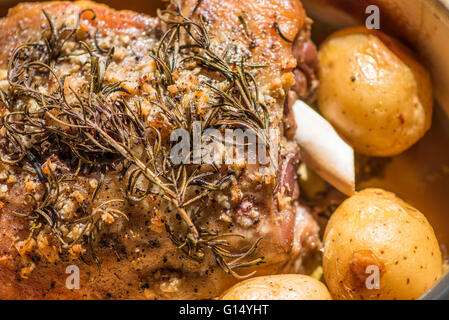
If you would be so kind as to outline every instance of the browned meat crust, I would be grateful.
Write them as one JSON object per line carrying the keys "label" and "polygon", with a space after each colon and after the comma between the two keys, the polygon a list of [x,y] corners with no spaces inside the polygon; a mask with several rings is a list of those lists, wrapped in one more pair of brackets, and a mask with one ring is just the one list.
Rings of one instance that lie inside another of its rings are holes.
{"label": "browned meat crust", "polygon": [[[150,198],[136,203],[128,202],[118,207],[130,221],[111,211],[99,215],[104,226],[94,245],[96,254],[92,256],[89,244],[80,242],[68,249],[61,245],[48,224],[30,233],[31,221],[23,216],[30,216],[35,209],[26,194],[32,194],[39,204],[45,188],[29,158],[15,164],[1,163],[0,264],[0,299],[102,299],[109,298],[188,299],[213,298],[237,281],[219,268],[210,252],[206,252],[201,262],[193,261],[174,245],[163,228],[164,222],[170,222],[177,230],[182,228],[182,220],[158,199]],[[291,43],[284,39],[293,39],[303,27],[306,17],[300,2],[295,0],[202,0],[197,8],[195,0],[185,0],[182,5],[185,16],[204,16],[212,45],[222,51],[230,42],[236,56],[248,55],[254,62],[267,65],[254,75],[260,92],[268,108],[269,124],[280,147],[280,170],[261,176],[259,165],[228,166],[222,169],[234,173],[234,183],[225,189],[210,193],[202,203],[207,209],[197,222],[210,230],[243,234],[245,238],[230,241],[236,248],[247,248],[261,238],[255,256],[263,256],[264,264],[245,269],[241,273],[256,271],[258,275],[276,273],[300,254],[319,246],[316,223],[307,212],[299,208],[295,200],[298,193],[295,177],[298,160],[297,145],[283,137],[283,107],[285,94],[294,82],[293,70],[296,66]],[[15,108],[14,103],[33,105],[37,101],[8,101],[13,94],[7,79],[8,62],[16,46],[38,40],[49,27],[41,9],[52,18],[56,30],[76,24],[77,15],[85,9],[92,9],[96,16],[94,20],[91,11],[83,13],[75,38],[100,51],[115,47],[115,51],[105,77],[105,83],[119,83],[127,91],[112,93],[130,103],[152,98],[155,94],[151,79],[156,72],[154,60],[149,54],[168,27],[159,19],[127,11],[115,11],[103,5],[83,1],[77,2],[25,3],[11,9],[7,17],[0,20],[0,87],[3,91],[2,114],[7,114]],[[82,211],[93,212],[112,199],[124,199],[124,182],[120,180],[120,171],[109,168],[102,179],[99,170],[85,167],[75,175],[76,167],[68,160],[55,152],[40,159],[45,176],[52,171],[59,176],[71,176],[71,180],[61,182],[61,203],[56,203],[54,209],[64,222],[60,237],[74,240],[82,227],[78,222]],[[70,40],[61,51],[68,56],[55,65],[55,73],[60,77],[66,74],[64,86],[68,92],[69,87],[80,94],[86,91],[88,62],[85,55],[77,55],[80,45]],[[214,75],[194,74],[194,65],[191,73],[181,74],[168,93],[174,96],[182,90],[181,100],[200,91],[199,78]],[[66,289],[66,268],[70,265],[79,266],[81,273],[80,290]],[[161,131],[169,130],[159,109],[144,107],[147,121],[161,127]],[[36,90],[47,93],[55,89],[56,83],[48,76],[42,78]],[[9,143],[2,127],[1,145],[4,151]],[[100,180],[104,181],[94,201],[89,201]],[[94,256],[101,260],[101,271],[99,276]]]}
{"label": "browned meat crust", "polygon": [[301,31],[297,36],[293,44],[293,55],[297,61],[297,66],[293,71],[295,79],[295,83],[291,88],[286,97],[284,107],[284,122],[285,136],[288,138],[293,138],[297,128],[292,108],[294,103],[298,98],[308,103],[313,103],[316,98],[316,90],[318,87],[319,82],[317,77],[318,67],[318,59],[317,48],[310,38],[311,20],[307,19],[305,25]]}

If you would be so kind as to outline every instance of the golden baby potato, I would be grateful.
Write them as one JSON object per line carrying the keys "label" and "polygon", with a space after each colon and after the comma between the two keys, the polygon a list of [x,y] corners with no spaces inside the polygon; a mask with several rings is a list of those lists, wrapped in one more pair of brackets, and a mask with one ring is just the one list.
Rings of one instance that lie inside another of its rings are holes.
{"label": "golden baby potato", "polygon": [[420,139],[431,126],[433,99],[431,81],[429,73],[415,58],[412,52],[396,40],[380,32],[359,27],[342,30],[330,36],[322,45],[319,51],[319,59],[320,63],[319,76],[321,83],[318,94],[318,107],[323,116],[328,119],[357,152],[373,156],[394,156],[407,149]]}
{"label": "golden baby potato", "polygon": [[220,300],[332,300],[331,296],[325,285],[321,282],[309,276],[297,274],[283,274],[281,275],[261,276],[245,280],[235,285],[229,289],[221,296]]}
{"label": "golden baby potato", "polygon": [[438,280],[442,272],[442,257],[437,239],[431,226],[423,214],[391,193],[380,189],[366,189],[344,201],[332,216],[326,228],[323,243],[324,247],[323,258],[324,276],[329,289],[334,299],[417,299]]}

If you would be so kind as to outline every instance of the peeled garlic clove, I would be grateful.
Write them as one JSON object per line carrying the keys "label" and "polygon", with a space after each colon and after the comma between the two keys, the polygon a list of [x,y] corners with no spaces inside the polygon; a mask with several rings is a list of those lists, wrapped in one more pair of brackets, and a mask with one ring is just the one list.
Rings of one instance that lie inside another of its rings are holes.
{"label": "peeled garlic clove", "polygon": [[353,148],[343,141],[332,126],[323,117],[302,101],[298,100],[294,103],[293,108],[297,129],[295,137],[301,148],[301,152],[304,162],[320,176],[344,194],[352,196],[355,192],[355,177],[354,154]]}

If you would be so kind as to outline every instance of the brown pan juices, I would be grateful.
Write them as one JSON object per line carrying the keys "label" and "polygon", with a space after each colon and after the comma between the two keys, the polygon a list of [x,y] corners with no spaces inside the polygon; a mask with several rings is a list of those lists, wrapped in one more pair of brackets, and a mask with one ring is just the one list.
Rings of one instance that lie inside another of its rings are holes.
{"label": "brown pan juices", "polygon": [[[366,187],[380,187],[395,193],[409,203],[425,214],[431,224],[434,228],[438,239],[442,245],[447,246],[449,243],[449,222],[448,218],[449,212],[449,122],[441,110],[437,108],[433,118],[432,128],[420,141],[411,148],[402,154],[392,158],[391,162],[387,165],[383,177],[375,177],[358,186],[360,189]],[[442,253],[446,254],[444,248]]]}

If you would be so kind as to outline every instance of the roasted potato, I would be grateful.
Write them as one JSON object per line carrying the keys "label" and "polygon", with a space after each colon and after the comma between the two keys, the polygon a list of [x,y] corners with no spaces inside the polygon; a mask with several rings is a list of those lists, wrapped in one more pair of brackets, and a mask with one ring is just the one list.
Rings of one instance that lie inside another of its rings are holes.
{"label": "roasted potato", "polygon": [[343,202],[332,216],[325,231],[324,240],[323,266],[325,280],[334,299],[415,299],[419,297],[437,281],[442,272],[442,257],[437,239],[431,226],[423,214],[391,193],[380,189],[367,189],[360,192]]}
{"label": "roasted potato", "polygon": [[283,274],[279,275],[264,276],[248,279],[237,284],[229,289],[221,296],[220,300],[331,300],[330,294],[325,285],[321,282],[309,276],[297,274]]}
{"label": "roasted potato", "polygon": [[322,45],[319,52],[320,69],[319,76],[321,83],[318,94],[318,107],[323,116],[329,120],[337,130],[354,148],[357,152],[373,156],[391,156],[399,154],[417,142],[431,126],[433,99],[430,75],[416,59],[411,51],[396,40],[380,32],[363,28],[350,28],[338,32],[330,36]]}

